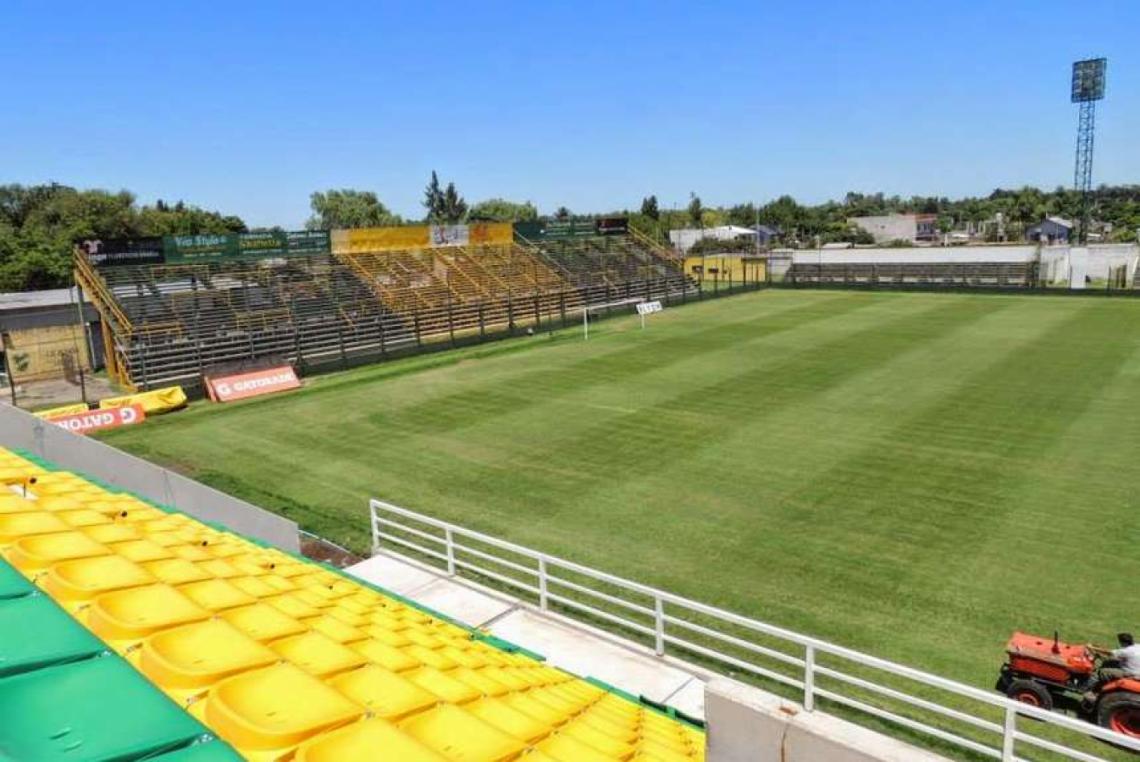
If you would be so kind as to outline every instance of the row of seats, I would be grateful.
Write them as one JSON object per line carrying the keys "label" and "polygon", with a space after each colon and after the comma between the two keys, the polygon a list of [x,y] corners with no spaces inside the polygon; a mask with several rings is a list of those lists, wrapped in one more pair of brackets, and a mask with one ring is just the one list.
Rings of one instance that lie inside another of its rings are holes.
{"label": "row of seats", "polygon": [[97,485],[71,473],[46,470],[12,453],[0,452],[0,555],[149,681],[249,760],[559,760],[657,760],[671,762],[704,758],[702,732],[524,655],[500,650],[471,631],[316,564]]}

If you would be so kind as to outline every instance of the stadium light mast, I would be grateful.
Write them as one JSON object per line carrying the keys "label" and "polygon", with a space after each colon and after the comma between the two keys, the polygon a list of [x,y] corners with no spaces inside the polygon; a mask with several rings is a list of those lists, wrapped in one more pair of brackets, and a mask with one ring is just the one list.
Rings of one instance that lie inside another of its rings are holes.
{"label": "stadium light mast", "polygon": [[1105,90],[1106,57],[1074,62],[1072,67],[1071,102],[1079,104],[1078,126],[1074,174],[1074,188],[1080,195],[1080,214],[1079,243],[1087,243],[1091,212],[1089,195],[1091,191],[1095,125],[1095,103],[1104,98]]}

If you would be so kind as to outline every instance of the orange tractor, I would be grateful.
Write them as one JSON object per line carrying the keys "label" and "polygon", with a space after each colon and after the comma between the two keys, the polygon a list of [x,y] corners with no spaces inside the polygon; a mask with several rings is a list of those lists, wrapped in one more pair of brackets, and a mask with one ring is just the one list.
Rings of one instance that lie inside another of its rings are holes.
{"label": "orange tractor", "polygon": [[1094,679],[1098,668],[1109,652],[1086,646],[1063,643],[1056,634],[1050,639],[1015,631],[1007,644],[1007,662],[1002,666],[997,689],[1013,699],[1047,710],[1068,709],[1085,719],[1130,737],[1140,738],[1140,678],[1123,678],[1097,684]]}

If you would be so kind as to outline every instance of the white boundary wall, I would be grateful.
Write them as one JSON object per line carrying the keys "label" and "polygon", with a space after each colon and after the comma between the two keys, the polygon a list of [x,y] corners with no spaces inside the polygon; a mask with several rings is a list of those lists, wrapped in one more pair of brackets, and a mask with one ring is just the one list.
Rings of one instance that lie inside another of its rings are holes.
{"label": "white boundary wall", "polygon": [[299,552],[299,537],[297,524],[257,506],[230,496],[190,479],[82,435],[75,434],[7,404],[0,404],[0,446],[27,450],[61,468],[86,473],[108,484],[120,487],[203,520],[218,522],[235,531],[292,552]]}

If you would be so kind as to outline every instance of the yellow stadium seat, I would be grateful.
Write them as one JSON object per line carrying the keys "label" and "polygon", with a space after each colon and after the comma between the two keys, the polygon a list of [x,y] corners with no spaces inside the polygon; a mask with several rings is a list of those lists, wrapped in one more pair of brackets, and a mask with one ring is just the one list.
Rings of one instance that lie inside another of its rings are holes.
{"label": "yellow stadium seat", "polygon": [[526,743],[481,720],[457,706],[443,704],[431,710],[417,714],[400,725],[404,731],[443,756],[456,762],[494,762],[511,759],[525,749]]}
{"label": "yellow stadium seat", "polygon": [[424,689],[437,696],[443,701],[456,704],[460,704],[480,698],[479,691],[445,672],[426,666],[403,673],[405,677]]}
{"label": "yellow stadium seat", "polygon": [[339,675],[328,683],[354,701],[365,707],[376,716],[390,720],[398,720],[439,703],[438,697],[398,674],[374,664],[370,664],[358,669]]}
{"label": "yellow stadium seat", "polygon": [[208,618],[210,614],[173,587],[163,584],[145,586],[126,589],[102,594],[94,599],[87,614],[87,623],[92,631],[112,645],[139,640],[163,629]]}
{"label": "yellow stadium seat", "polygon": [[163,559],[174,557],[167,549],[145,538],[117,543],[109,546],[114,552],[138,563]]}
{"label": "yellow stadium seat", "polygon": [[220,616],[250,637],[261,642],[267,642],[299,634],[305,631],[304,625],[273,607],[260,602],[252,605],[221,611]]}
{"label": "yellow stadium seat", "polygon": [[494,698],[485,698],[464,705],[464,709],[480,719],[506,733],[529,743],[533,743],[550,733],[551,727],[531,716],[518,711],[504,702]]}
{"label": "yellow stadium seat", "polygon": [[8,544],[23,537],[48,533],[63,532],[72,529],[70,525],[54,514],[43,512],[23,512],[19,513],[0,514],[0,545]]}
{"label": "yellow stadium seat", "polygon": [[364,715],[364,709],[324,683],[291,664],[280,664],[256,670],[244,672],[221,681],[207,695],[201,715],[210,728],[248,759],[282,759],[302,742],[322,732],[354,721]]}
{"label": "yellow stadium seat", "polygon": [[296,762],[446,762],[446,759],[412,738],[384,719],[371,719],[352,724],[308,741],[299,748],[295,757]]}
{"label": "yellow stadium seat", "polygon": [[158,580],[142,567],[120,556],[107,555],[55,563],[38,581],[42,588],[58,602],[65,605],[82,604],[105,592],[153,584]]}
{"label": "yellow stadium seat", "polygon": [[140,650],[139,664],[144,673],[173,697],[183,700],[201,692],[230,675],[273,664],[278,660],[277,654],[244,634],[225,621],[217,619],[208,620],[163,630],[144,641]]}
{"label": "yellow stadium seat", "polygon": [[327,677],[362,665],[367,661],[362,655],[318,632],[308,631],[297,635],[284,638],[270,643],[270,647],[283,658],[317,677]]}
{"label": "yellow stadium seat", "polygon": [[0,487],[0,515],[4,515],[16,513],[21,513],[30,511],[43,510],[38,501],[34,501],[14,493],[3,493],[3,487]]}
{"label": "yellow stadium seat", "polygon": [[52,564],[70,559],[108,555],[112,552],[108,547],[95,541],[78,531],[69,531],[22,538],[1,552],[9,562],[25,573],[34,575],[44,570]]}
{"label": "yellow stadium seat", "polygon": [[177,587],[181,592],[201,607],[215,612],[239,606],[245,606],[253,603],[257,600],[224,579],[213,578],[201,581],[184,584]]}
{"label": "yellow stadium seat", "polygon": [[399,649],[374,639],[370,639],[351,644],[351,647],[369,661],[392,671],[401,672],[419,667],[420,663]]}
{"label": "yellow stadium seat", "polygon": [[231,584],[239,589],[246,594],[255,598],[263,598],[275,595],[279,592],[276,588],[269,584],[261,578],[254,576],[239,576],[227,579]]}
{"label": "yellow stadium seat", "polygon": [[560,733],[556,733],[536,745],[537,749],[559,762],[613,762],[614,758],[570,736]]}
{"label": "yellow stadium seat", "polygon": [[177,585],[210,579],[210,575],[192,562],[179,558],[169,558],[144,562],[139,564],[161,581],[170,585]]}

